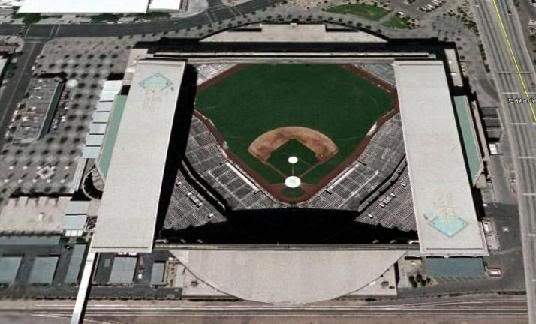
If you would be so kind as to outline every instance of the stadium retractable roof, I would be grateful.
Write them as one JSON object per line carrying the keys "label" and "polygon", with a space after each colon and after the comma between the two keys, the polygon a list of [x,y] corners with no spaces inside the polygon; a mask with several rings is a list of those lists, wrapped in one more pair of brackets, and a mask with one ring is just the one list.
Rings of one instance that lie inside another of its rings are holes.
{"label": "stadium retractable roof", "polygon": [[394,64],[400,111],[402,119],[405,147],[421,253],[430,256],[473,256],[488,255],[478,222],[469,182],[469,177],[466,169],[449,89],[443,62],[439,61],[399,61]]}
{"label": "stadium retractable roof", "polygon": [[173,121],[185,66],[183,61],[140,61],[137,66],[117,133],[98,217],[95,234],[92,245],[93,252],[131,252],[135,253],[150,252],[152,248],[154,233],[162,182]]}

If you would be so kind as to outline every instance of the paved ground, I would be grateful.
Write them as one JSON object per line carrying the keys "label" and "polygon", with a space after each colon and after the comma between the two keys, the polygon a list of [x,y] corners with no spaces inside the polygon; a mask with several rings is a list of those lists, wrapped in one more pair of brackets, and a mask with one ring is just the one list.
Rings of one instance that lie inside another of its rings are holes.
{"label": "paved ground", "polygon": [[[8,136],[2,151],[2,161],[6,167],[2,169],[0,182],[3,192],[19,191],[23,193],[60,193],[67,192],[76,167],[76,162],[85,141],[85,137],[104,81],[111,74],[124,72],[129,49],[141,37],[134,37],[126,39],[108,38],[89,39],[58,38],[48,42],[39,55],[40,43],[28,43],[28,46],[37,46],[35,52],[27,52],[33,56],[25,61],[23,56],[20,63],[23,74],[18,74],[7,86],[18,87],[10,96],[7,88],[1,100],[6,100],[6,107],[12,106],[25,95],[27,83],[32,75],[36,78],[43,74],[65,75],[67,80],[76,80],[77,84],[73,89],[66,88],[63,92],[65,99],[55,112],[49,112],[53,117],[53,127],[43,136],[30,144],[19,144]],[[11,134],[18,128],[22,126],[25,116],[31,110],[15,109],[19,114],[6,125]],[[52,174],[42,177],[43,168],[52,168]],[[42,115],[43,121],[46,115]]]}
{"label": "paved ground", "polygon": [[[515,188],[519,204],[520,226],[523,245],[524,263],[526,275],[527,294],[529,299],[531,319],[536,321],[536,309],[534,300],[536,296],[536,265],[534,255],[536,255],[536,200],[534,196],[536,189],[536,164],[534,158],[536,151],[533,144],[536,134],[534,108],[529,93],[533,93],[535,88],[534,70],[512,1],[474,1],[475,11],[478,17],[479,26],[482,30],[482,38],[486,51],[490,56],[491,68],[495,82],[501,94],[501,110],[505,129],[509,136],[509,141],[511,145],[511,156],[515,170],[516,178],[516,184]],[[521,98],[520,102],[510,101],[509,98]]]}

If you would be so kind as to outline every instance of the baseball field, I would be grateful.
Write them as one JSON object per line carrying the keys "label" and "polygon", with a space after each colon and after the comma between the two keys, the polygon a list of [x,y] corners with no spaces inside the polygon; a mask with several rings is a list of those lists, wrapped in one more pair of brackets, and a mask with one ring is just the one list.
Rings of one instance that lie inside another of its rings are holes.
{"label": "baseball field", "polygon": [[[280,185],[285,196],[296,196],[298,192],[320,183],[340,165],[353,155],[375,122],[394,107],[394,97],[392,92],[361,71],[349,66],[330,64],[254,64],[240,66],[208,86],[200,87],[196,99],[195,108],[213,123],[226,142],[226,148],[236,156],[254,172],[253,177],[260,178],[272,185]],[[286,178],[292,175],[300,177],[302,185],[293,192],[283,185]],[[297,157],[297,162],[290,164],[288,157]]]}

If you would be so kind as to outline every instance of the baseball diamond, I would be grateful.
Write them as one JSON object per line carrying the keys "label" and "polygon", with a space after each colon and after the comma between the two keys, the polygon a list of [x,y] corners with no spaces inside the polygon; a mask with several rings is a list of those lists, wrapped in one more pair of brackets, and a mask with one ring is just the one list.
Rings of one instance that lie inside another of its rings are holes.
{"label": "baseball diamond", "polygon": [[[314,152],[297,140],[294,139],[287,142],[278,148],[271,154],[269,158],[263,161],[279,171],[283,176],[296,175],[301,177],[307,170],[315,166],[316,164],[321,162],[321,160],[317,159]],[[292,164],[288,163],[288,158],[292,156],[299,157],[296,163]]]}
{"label": "baseball diamond", "polygon": [[[326,64],[252,64],[238,66],[213,80],[199,86],[195,106],[196,110],[209,120],[229,155],[252,177],[266,183],[269,191],[277,190],[274,196],[285,196],[287,201],[301,201],[309,197],[346,165],[357,158],[356,152],[363,149],[362,141],[372,134],[367,134],[380,117],[385,115],[395,107],[394,89],[365,72],[351,65]],[[284,180],[291,175],[300,176],[302,184],[300,190],[285,190]],[[297,163],[292,165],[287,161],[292,155],[298,158]]]}

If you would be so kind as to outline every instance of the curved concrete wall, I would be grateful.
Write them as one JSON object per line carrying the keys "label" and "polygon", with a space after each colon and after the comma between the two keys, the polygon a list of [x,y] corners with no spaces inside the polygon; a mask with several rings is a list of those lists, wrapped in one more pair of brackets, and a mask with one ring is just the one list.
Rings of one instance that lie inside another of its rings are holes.
{"label": "curved concrete wall", "polygon": [[405,251],[359,251],[349,250],[327,251],[270,251],[266,250],[256,251],[222,250],[194,250],[182,251],[177,255],[179,259],[194,276],[216,289],[222,292],[247,300],[276,304],[302,304],[333,299],[351,293],[364,287],[379,277],[392,265],[406,253]]}

